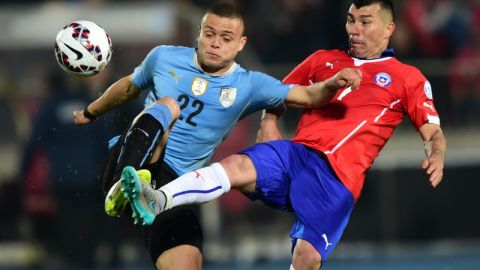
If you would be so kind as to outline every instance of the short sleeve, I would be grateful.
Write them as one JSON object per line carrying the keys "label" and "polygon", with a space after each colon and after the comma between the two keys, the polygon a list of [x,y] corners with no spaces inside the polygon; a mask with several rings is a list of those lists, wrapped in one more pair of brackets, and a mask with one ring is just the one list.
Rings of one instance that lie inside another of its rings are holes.
{"label": "short sleeve", "polygon": [[252,98],[251,103],[246,113],[247,114],[260,110],[270,108],[274,108],[284,106],[284,102],[292,85],[282,83],[281,81],[266,74],[259,72],[250,72],[250,76],[252,91]]}
{"label": "short sleeve", "polygon": [[417,130],[424,124],[428,123],[440,125],[440,117],[434,105],[433,93],[431,83],[416,69],[406,77],[406,92],[407,96],[404,100],[404,105],[410,119]]}
{"label": "short sleeve", "polygon": [[155,68],[157,62],[160,57],[161,51],[161,45],[151,50],[147,55],[140,65],[136,67],[133,73],[133,77],[132,82],[137,88],[141,89],[145,89],[153,84],[153,72]]}

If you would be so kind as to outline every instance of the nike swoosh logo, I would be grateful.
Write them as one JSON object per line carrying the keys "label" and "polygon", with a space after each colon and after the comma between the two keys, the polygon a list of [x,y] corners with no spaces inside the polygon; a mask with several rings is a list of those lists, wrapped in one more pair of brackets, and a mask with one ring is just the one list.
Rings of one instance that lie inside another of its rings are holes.
{"label": "nike swoosh logo", "polygon": [[76,54],[77,58],[74,60],[78,60],[82,58],[83,56],[83,54],[79,51],[73,48],[67,44],[64,43],[64,45],[68,48],[74,53]]}

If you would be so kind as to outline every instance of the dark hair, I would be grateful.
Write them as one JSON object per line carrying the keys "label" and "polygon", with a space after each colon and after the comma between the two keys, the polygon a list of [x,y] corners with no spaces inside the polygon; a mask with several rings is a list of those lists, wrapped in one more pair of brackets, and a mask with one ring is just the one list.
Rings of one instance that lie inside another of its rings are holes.
{"label": "dark hair", "polygon": [[210,7],[205,13],[209,13],[217,15],[221,17],[233,18],[237,18],[242,20],[243,22],[244,17],[243,12],[239,7],[234,4],[227,2],[220,2]]}
{"label": "dark hair", "polygon": [[206,12],[207,13],[213,14],[218,16],[223,17],[234,19],[240,19],[244,25],[244,31],[243,35],[245,35],[245,29],[244,14],[242,9],[238,6],[232,3],[228,2],[222,2],[215,4],[209,8]]}
{"label": "dark hair", "polygon": [[353,0],[353,4],[354,4],[356,8],[360,8],[366,6],[368,6],[374,4],[379,4],[381,9],[386,11],[391,15],[393,22],[395,19],[395,17],[394,6],[391,0]]}

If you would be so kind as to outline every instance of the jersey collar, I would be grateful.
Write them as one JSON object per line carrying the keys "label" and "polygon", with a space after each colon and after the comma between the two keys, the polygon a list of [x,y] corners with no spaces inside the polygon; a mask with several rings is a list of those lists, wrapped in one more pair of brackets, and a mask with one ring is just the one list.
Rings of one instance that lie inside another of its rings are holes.
{"label": "jersey collar", "polygon": [[348,46],[343,46],[340,48],[346,52],[346,53],[350,55],[350,56],[354,61],[355,66],[360,66],[366,63],[380,62],[388,60],[394,57],[395,57],[394,49],[393,48],[389,48],[382,52],[380,57],[371,59],[359,58],[351,56],[348,52]]}
{"label": "jersey collar", "polygon": [[[380,57],[379,58],[369,59],[370,60],[378,59],[388,57],[395,57],[395,52],[393,48],[388,48],[382,52]],[[348,54],[350,55],[348,49],[350,48],[346,45],[342,45],[341,47],[340,45],[340,49],[344,51]],[[353,58],[361,60],[366,60],[368,59],[352,57]]]}
{"label": "jersey collar", "polygon": [[230,74],[235,70],[238,65],[236,62],[233,62],[233,63],[229,69],[223,73],[218,75],[213,75],[203,70],[198,62],[197,53],[196,49],[193,55],[193,61],[194,65],[197,69],[210,76],[215,77],[219,77],[226,76]]}

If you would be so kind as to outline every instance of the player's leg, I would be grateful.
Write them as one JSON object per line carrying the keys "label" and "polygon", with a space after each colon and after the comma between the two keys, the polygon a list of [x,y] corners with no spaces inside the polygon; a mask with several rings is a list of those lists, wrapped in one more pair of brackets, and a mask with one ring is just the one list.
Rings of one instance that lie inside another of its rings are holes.
{"label": "player's leg", "polygon": [[156,190],[141,181],[132,167],[127,166],[122,173],[122,187],[132,207],[133,213],[132,215],[136,223],[141,223],[147,225],[152,223],[156,215],[166,210],[182,205],[193,204],[197,204],[213,200],[219,197],[230,190],[231,184],[230,176],[232,180],[235,188],[244,191],[254,191],[256,175],[255,167],[248,156],[243,154],[238,154],[228,157],[219,163],[215,163],[210,166],[191,172],[185,174]]}
{"label": "player's leg", "polygon": [[[129,164],[133,165],[138,164],[143,160],[146,154],[145,151],[134,151],[124,148],[131,148],[135,149],[135,141],[140,142],[143,149],[145,149],[145,143],[141,143],[142,140],[135,140],[135,134],[132,134],[131,130],[139,131],[144,126],[148,126],[149,122],[153,123],[152,127],[147,127],[151,133],[156,133],[159,131],[163,134],[159,144],[158,140],[152,141],[154,137],[151,138],[150,145],[158,143],[156,149],[153,153],[149,153],[151,156],[149,163],[153,163],[157,161],[160,156],[160,154],[172,125],[179,115],[179,108],[177,103],[170,97],[166,97],[159,100],[154,104],[137,115],[128,129],[120,136],[111,140],[109,148],[111,149],[109,156],[107,165],[104,167],[104,171],[102,175],[104,191],[109,189],[119,178],[125,164]],[[169,113],[171,116],[171,120],[168,120]],[[126,154],[123,152],[133,153],[135,154]],[[140,135],[146,135],[140,132]]]}
{"label": "player's leg", "polygon": [[340,240],[354,206],[354,199],[352,194],[343,184],[338,178],[330,166],[326,158],[318,154],[314,151],[304,146],[300,145],[296,152],[297,160],[300,164],[299,169],[291,174],[290,191],[288,196],[291,206],[297,217],[290,234],[293,246],[293,257],[292,264],[295,269],[317,269],[324,264],[331,252]]}
{"label": "player's leg", "polygon": [[316,250],[314,246],[307,241],[301,239],[297,239],[293,253],[292,265],[295,270],[301,270],[320,269],[321,265],[321,254]]}
{"label": "player's leg", "polygon": [[[182,269],[189,270],[202,269],[202,256],[201,249],[203,242],[203,236],[197,213],[192,210],[193,206],[183,205],[172,209],[157,215],[150,229],[150,253],[156,265],[156,268],[160,270],[173,270]],[[234,155],[220,162],[226,167],[235,169],[229,174],[235,177],[237,172],[246,172],[242,175],[247,175],[254,180],[255,174],[253,165],[247,156],[243,155]],[[213,174],[207,170],[206,174],[206,178],[211,178],[207,176],[212,174],[214,179],[216,175],[222,175],[221,173]],[[237,183],[242,179],[236,179]]]}
{"label": "player's leg", "polygon": [[196,204],[214,200],[230,190],[232,188],[242,191],[252,192],[255,190],[256,172],[255,168],[249,156],[242,154],[234,154],[225,158],[218,163],[215,163],[210,166],[183,175],[176,180],[160,188],[167,198],[167,209],[181,205],[196,203]]}
{"label": "player's leg", "polygon": [[[232,177],[234,186],[244,191],[250,191],[255,190],[253,184],[258,174],[261,178],[259,187],[261,191],[257,198],[261,198],[268,204],[280,209],[289,209],[287,197],[288,193],[289,181],[284,170],[282,157],[289,160],[288,148],[289,142],[282,141],[274,143],[259,144],[245,151],[241,154],[232,156],[222,161],[225,167],[229,170],[230,177],[221,164],[217,163],[205,168],[186,174],[169,184],[162,186],[170,188],[166,192],[174,194],[175,205],[185,203],[196,203],[215,198],[229,190],[230,186],[229,178]],[[195,229],[194,227],[189,230],[182,229],[176,224],[171,232],[165,232],[165,226],[157,226],[160,218],[180,208],[174,208],[155,217],[158,200],[155,196],[163,196],[161,208],[165,208],[165,202],[166,196],[147,185],[141,183],[133,170],[126,169],[122,187],[125,183],[126,192],[133,211],[136,212],[137,217],[141,217],[146,224],[153,222],[150,247],[155,250],[151,251],[152,259],[161,266],[166,262],[171,262],[161,257],[175,260],[175,256],[167,250],[176,250],[178,246],[164,248],[163,244],[171,244],[171,240],[179,237],[170,237],[168,233],[176,233],[175,229],[180,232],[179,236],[182,237]],[[281,151],[272,145],[282,148],[284,144],[288,145]],[[189,245],[199,247],[194,243],[186,243]],[[250,194],[251,199],[258,194]],[[133,191],[131,184],[133,180]]]}
{"label": "player's leg", "polygon": [[292,210],[297,214],[297,219],[292,229],[291,236],[293,240],[294,254],[293,269],[317,269],[321,266],[340,239],[354,205],[354,200],[352,194],[340,181],[330,167],[327,160],[314,151],[302,145],[288,141],[274,141],[262,144],[258,144],[242,152],[249,156],[255,168],[256,176],[255,192],[246,194],[251,200],[259,199],[269,206],[283,210]]}
{"label": "player's leg", "polygon": [[187,245],[181,245],[170,249],[166,251],[160,256],[158,258],[155,265],[158,270],[198,270],[202,269],[202,255],[199,249],[193,246]]}
{"label": "player's leg", "polygon": [[[116,150],[115,165],[108,165],[114,168],[109,181],[116,181],[111,187],[107,195],[105,203],[105,209],[106,213],[112,216],[119,216],[124,211],[127,200],[122,195],[120,182],[117,181],[121,178],[121,174],[124,167],[128,165],[136,169],[139,169],[151,163],[155,162],[159,159],[165,142],[173,122],[178,118],[180,110],[176,101],[169,97],[159,99],[158,101],[144,110],[136,117],[131,126],[121,138],[119,142],[120,148]],[[146,174],[141,174],[139,178],[146,183],[149,184],[150,179],[145,178]],[[104,175],[104,183],[106,178]]]}
{"label": "player's leg", "polygon": [[251,159],[248,155],[242,154],[235,154],[227,157],[220,161],[220,163],[225,170],[229,179],[232,188],[240,191],[246,193],[254,192],[255,190],[257,175],[256,169]]}
{"label": "player's leg", "polygon": [[189,270],[202,269],[202,255],[201,251],[203,243],[203,235],[198,216],[192,206],[182,206],[165,212],[157,216],[150,228],[149,248],[151,257],[157,269],[166,270],[173,269],[171,270],[182,269]]}
{"label": "player's leg", "polygon": [[180,109],[176,101],[169,97],[165,97],[158,100],[153,104],[145,109],[136,117],[128,131],[123,142],[119,158],[118,166],[121,171],[126,166],[131,166],[138,168],[157,161],[160,155],[161,150],[157,147],[159,143],[164,137],[165,133],[171,128],[173,122],[179,117]]}
{"label": "player's leg", "polygon": [[[199,221],[199,206],[182,206],[170,210],[157,216],[151,226],[145,228],[147,244],[151,258],[157,269],[167,270],[170,269],[201,269],[202,263],[202,257],[203,235],[201,225]],[[159,163],[150,165],[153,177],[157,180],[157,186],[162,186],[179,176],[164,162]]]}
{"label": "player's leg", "polygon": [[[181,205],[193,204],[197,204],[213,200],[219,197],[230,190],[231,186],[228,174],[220,163],[215,163],[207,167],[191,172],[185,174],[156,190],[141,181],[137,175],[133,167],[128,166],[123,169],[122,176],[122,189],[126,195],[132,207],[133,212],[132,216],[136,223],[140,223],[146,225],[151,225],[157,215],[162,212]],[[236,168],[229,173],[235,178],[235,184],[239,187],[250,186],[246,182],[254,183],[255,179],[255,169],[246,155],[234,155],[239,157],[234,158],[225,163],[229,168]],[[235,173],[244,176],[237,176],[232,173]],[[246,181],[244,184],[239,181]]]}
{"label": "player's leg", "polygon": [[156,190],[141,181],[140,180],[134,168],[130,166],[125,167],[122,173],[121,182],[123,192],[126,196],[133,210],[132,216],[135,222],[146,225],[150,225],[154,220],[156,215],[177,206],[191,204],[197,204],[213,200],[219,197],[223,194],[229,191],[231,186],[227,174],[222,166],[218,163],[215,163],[210,166],[191,172],[185,174]]}

